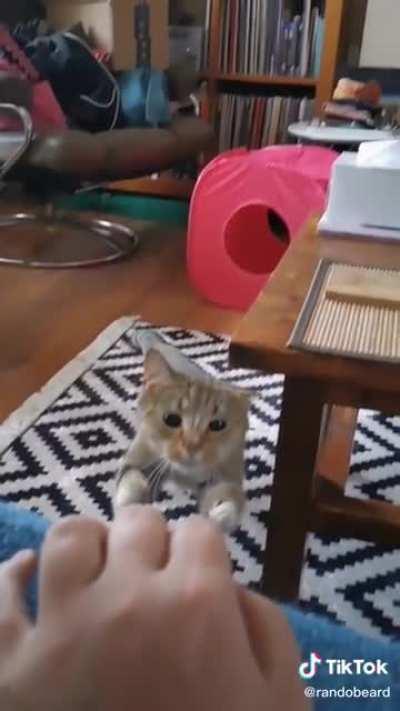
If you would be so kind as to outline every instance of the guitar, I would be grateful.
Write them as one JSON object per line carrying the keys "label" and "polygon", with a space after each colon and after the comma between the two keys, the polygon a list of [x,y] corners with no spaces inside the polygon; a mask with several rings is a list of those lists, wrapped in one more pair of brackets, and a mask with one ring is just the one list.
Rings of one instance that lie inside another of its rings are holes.
{"label": "guitar", "polygon": [[151,67],[151,59],[152,51],[150,31],[150,7],[147,0],[140,0],[136,3],[134,12],[135,36],[137,44],[137,67]]}

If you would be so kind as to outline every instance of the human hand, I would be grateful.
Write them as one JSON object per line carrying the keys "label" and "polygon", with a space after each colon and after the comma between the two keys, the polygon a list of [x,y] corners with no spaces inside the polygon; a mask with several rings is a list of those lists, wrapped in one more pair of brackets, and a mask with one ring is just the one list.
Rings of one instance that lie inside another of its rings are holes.
{"label": "human hand", "polygon": [[178,711],[267,710],[303,711],[308,708],[297,672],[299,660],[293,637],[281,612],[269,602],[237,588],[231,578],[230,564],[222,538],[211,523],[199,518],[189,519],[170,532],[163,517],[152,507],[121,508],[111,527],[85,518],[67,519],[52,528],[44,544],[39,567],[39,608],[36,624],[29,621],[23,608],[22,593],[35,565],[33,553],[22,554],[0,567],[0,709],[7,711]]}

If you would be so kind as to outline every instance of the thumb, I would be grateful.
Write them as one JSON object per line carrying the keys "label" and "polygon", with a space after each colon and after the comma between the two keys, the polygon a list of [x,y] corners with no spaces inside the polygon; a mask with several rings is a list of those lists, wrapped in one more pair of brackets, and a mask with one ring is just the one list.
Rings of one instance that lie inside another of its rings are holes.
{"label": "thumb", "polygon": [[295,639],[288,622],[284,614],[279,607],[266,598],[248,591],[243,588],[238,588],[239,600],[251,647],[259,668],[265,677],[271,677],[278,673],[282,674],[286,669],[289,673],[298,675],[298,666],[300,662],[300,654]]}
{"label": "thumb", "polygon": [[0,647],[3,643],[22,635],[30,626],[30,622],[25,608],[24,595],[28,584],[37,567],[37,559],[36,555],[33,551],[27,550],[18,553],[10,560],[0,565]]}

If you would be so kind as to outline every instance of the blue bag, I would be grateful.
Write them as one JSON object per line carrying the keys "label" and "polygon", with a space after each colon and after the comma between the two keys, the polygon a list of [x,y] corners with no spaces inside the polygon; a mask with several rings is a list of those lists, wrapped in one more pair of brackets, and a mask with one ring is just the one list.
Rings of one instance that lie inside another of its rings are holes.
{"label": "blue bag", "polygon": [[120,111],[120,121],[124,126],[139,127],[157,127],[171,124],[171,115],[169,99],[168,82],[165,73],[151,68],[150,10],[147,0],[143,0],[135,6],[135,34],[137,42],[137,66],[135,70],[124,72],[119,77],[120,96],[121,100]]}

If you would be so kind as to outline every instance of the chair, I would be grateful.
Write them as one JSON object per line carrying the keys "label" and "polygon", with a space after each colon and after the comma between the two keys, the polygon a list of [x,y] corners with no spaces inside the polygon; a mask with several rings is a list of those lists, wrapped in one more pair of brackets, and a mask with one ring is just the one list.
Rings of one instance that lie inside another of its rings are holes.
{"label": "chair", "polygon": [[317,147],[279,146],[256,151],[236,150],[220,155],[205,168],[198,181],[192,198],[187,249],[188,273],[195,288],[207,299],[223,307],[244,310],[252,304],[274,270],[291,242],[309,217],[323,210],[331,168],[337,154],[333,151]]}
{"label": "chair", "polygon": [[51,240],[68,240],[72,235],[96,241],[96,251],[101,245],[101,253],[94,256],[74,256],[69,259],[52,260],[39,256],[0,255],[0,264],[9,264],[37,268],[62,268],[85,267],[111,263],[131,255],[138,246],[138,236],[127,226],[120,222],[90,217],[76,213],[68,213],[54,207],[54,198],[82,189],[86,189],[110,181],[147,175],[173,166],[177,163],[196,157],[209,146],[213,136],[209,126],[196,117],[178,117],[169,129],[124,129],[94,134],[71,130],[34,136],[29,112],[24,108],[9,104],[0,104],[0,110],[16,117],[22,125],[22,131],[0,133],[0,181],[23,183],[27,196],[35,198],[35,208],[0,215],[0,246],[2,233],[6,227],[8,241],[11,233],[16,244],[33,231],[41,235],[45,232]]}

